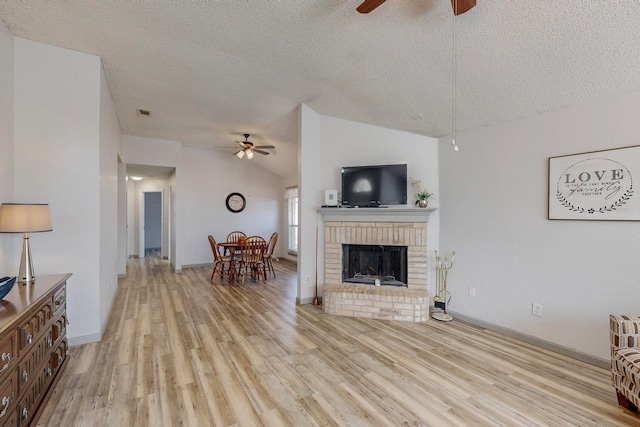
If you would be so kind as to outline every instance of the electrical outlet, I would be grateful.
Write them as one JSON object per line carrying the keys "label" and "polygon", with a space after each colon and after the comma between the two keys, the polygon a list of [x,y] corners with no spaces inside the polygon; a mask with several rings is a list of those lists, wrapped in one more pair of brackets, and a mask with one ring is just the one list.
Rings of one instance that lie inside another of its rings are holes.
{"label": "electrical outlet", "polygon": [[475,297],[476,295],[476,288],[471,286],[468,289],[468,295],[471,297]]}
{"label": "electrical outlet", "polygon": [[542,304],[534,303],[532,303],[532,315],[539,317],[542,317],[543,315],[543,308]]}

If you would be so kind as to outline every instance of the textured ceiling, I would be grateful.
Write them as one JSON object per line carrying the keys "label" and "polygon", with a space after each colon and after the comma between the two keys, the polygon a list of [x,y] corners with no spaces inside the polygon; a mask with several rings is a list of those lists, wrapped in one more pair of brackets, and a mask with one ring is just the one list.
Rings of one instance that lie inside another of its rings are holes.
{"label": "textured ceiling", "polygon": [[[273,1],[159,1],[1,0],[0,18],[16,36],[101,56],[123,133],[181,141],[187,146],[207,148],[228,147],[229,155],[244,132],[252,134],[252,142],[277,146],[271,156],[255,156],[254,161],[283,176],[295,175],[297,164],[297,104],[304,102],[320,114],[436,137],[451,133],[452,119],[454,21],[449,0],[389,0],[367,16],[354,11],[361,1],[328,0],[318,1],[283,0]],[[455,19],[457,130],[484,127],[597,98],[640,89],[640,2],[636,0],[479,0],[476,7]],[[151,118],[136,116],[136,108],[151,110]]]}

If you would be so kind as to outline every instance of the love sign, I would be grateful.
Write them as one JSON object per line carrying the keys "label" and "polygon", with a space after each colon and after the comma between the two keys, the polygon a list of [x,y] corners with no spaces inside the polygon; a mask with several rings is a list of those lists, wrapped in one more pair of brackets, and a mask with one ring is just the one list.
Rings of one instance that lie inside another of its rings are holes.
{"label": "love sign", "polygon": [[549,158],[549,219],[608,220],[640,220],[640,193],[636,193],[635,185],[640,179],[640,146],[635,146],[610,150],[569,155]]}

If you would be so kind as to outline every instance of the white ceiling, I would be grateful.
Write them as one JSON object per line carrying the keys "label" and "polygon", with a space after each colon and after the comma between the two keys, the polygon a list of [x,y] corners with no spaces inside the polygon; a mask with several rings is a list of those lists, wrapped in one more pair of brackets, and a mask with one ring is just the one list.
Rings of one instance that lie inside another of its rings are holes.
{"label": "white ceiling", "polygon": [[[475,8],[453,20],[450,0],[389,0],[368,16],[354,11],[361,1],[327,0],[235,1],[134,1],[4,0],[0,2],[0,18],[16,36],[101,56],[122,130],[126,134],[182,141],[187,146],[206,148],[228,147],[230,161],[246,161],[230,156],[243,132],[252,134],[250,140],[259,145],[271,144],[277,147],[270,156],[255,156],[253,161],[282,176],[295,175],[297,164],[297,106],[303,102],[320,114],[436,137],[452,133],[453,43],[455,30],[457,66],[456,91],[457,130],[480,128],[609,95],[640,89],[640,2],[636,0],[479,0]],[[138,108],[152,111],[150,119],[135,115]]]}

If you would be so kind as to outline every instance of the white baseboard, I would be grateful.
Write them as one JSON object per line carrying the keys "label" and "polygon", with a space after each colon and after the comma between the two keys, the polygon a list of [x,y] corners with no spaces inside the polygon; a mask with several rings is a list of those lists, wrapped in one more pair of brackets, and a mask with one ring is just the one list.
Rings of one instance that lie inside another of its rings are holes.
{"label": "white baseboard", "polygon": [[600,358],[566,347],[504,327],[461,314],[450,310],[446,311],[454,317],[465,322],[520,340],[525,342],[563,355],[601,368],[608,369],[612,368],[610,360]]}
{"label": "white baseboard", "polygon": [[[205,267],[212,267],[213,265],[213,263],[204,263],[202,264],[196,264],[182,265],[182,269],[194,268]],[[178,272],[177,270],[176,272]]]}
{"label": "white baseboard", "polygon": [[70,347],[72,347],[91,343],[96,342],[100,342],[101,338],[100,334],[89,334],[91,335],[87,335],[78,337],[69,337],[68,339],[68,343]]}
{"label": "white baseboard", "polygon": [[296,303],[297,305],[312,304],[314,299],[314,297],[307,297],[309,298],[304,298],[302,299],[296,298]]}

